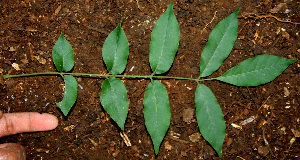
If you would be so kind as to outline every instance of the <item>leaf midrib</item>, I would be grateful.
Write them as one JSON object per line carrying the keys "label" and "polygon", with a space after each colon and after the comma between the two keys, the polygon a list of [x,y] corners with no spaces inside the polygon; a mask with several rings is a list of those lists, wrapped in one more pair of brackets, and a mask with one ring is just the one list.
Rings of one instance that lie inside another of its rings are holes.
{"label": "leaf midrib", "polygon": [[242,76],[247,74],[251,74],[256,72],[260,72],[264,70],[268,70],[273,68],[277,66],[273,66],[273,64],[271,67],[267,67],[260,69],[251,71],[238,74],[231,75],[227,76],[221,76],[216,79],[221,78],[228,78],[238,76]]}
{"label": "leaf midrib", "polygon": [[114,58],[112,70],[113,71],[115,67],[114,67],[117,62],[116,63],[117,59],[117,55],[119,43],[120,31],[122,29],[118,28],[121,26],[118,26],[117,29],[116,37],[117,35],[116,46],[114,56]]}
{"label": "leaf midrib", "polygon": [[161,54],[160,54],[158,62],[154,72],[155,73],[159,67],[159,66],[161,63],[161,59],[164,52],[166,37],[167,37],[167,33],[169,24],[169,21],[171,16],[170,15],[172,10],[170,10],[168,16],[167,20],[167,24],[164,36],[164,41],[163,42]]}
{"label": "leaf midrib", "polygon": [[117,106],[121,106],[122,105],[118,105],[118,101],[116,96],[114,88],[113,88],[111,83],[110,80],[108,80],[110,87],[112,91],[114,98],[113,96],[114,100],[115,103],[117,105],[115,106],[114,107],[117,112],[117,115],[119,116],[115,117],[119,120],[117,122],[121,121],[120,120],[120,116],[118,115],[120,115],[120,111]]}
{"label": "leaf midrib", "polygon": [[[204,101],[205,105],[206,113],[209,113],[206,115],[208,115],[209,123],[210,121],[209,125],[210,124],[209,126],[211,126],[213,124],[215,124],[213,120],[212,121],[213,117],[212,119],[210,112],[211,114],[209,107],[208,109],[207,101],[205,99],[204,95],[202,91],[202,88],[201,91],[201,96]],[[210,129],[209,130],[214,132],[213,127],[208,127],[206,127]],[[215,140],[216,142],[216,139]]]}
{"label": "leaf midrib", "polygon": [[157,117],[158,109],[157,105],[158,106],[157,102],[156,93],[155,87],[155,83],[153,81],[153,90],[154,94],[155,108],[155,114],[156,112],[155,117],[155,125],[154,123],[155,129],[155,133],[157,131],[158,125],[158,118]]}

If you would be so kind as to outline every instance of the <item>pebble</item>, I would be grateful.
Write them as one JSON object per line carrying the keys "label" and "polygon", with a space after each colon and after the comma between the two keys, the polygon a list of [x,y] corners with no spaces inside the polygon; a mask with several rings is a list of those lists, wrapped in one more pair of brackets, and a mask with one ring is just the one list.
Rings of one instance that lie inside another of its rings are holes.
{"label": "pebble", "polygon": [[197,133],[195,133],[189,136],[190,141],[195,142],[199,141],[201,137],[201,135],[198,131]]}

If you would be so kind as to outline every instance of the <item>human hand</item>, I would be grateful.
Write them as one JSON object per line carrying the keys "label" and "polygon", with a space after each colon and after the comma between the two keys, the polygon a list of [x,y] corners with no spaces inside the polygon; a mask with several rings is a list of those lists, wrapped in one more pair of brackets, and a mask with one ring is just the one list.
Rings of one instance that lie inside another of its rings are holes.
{"label": "human hand", "polygon": [[[45,131],[51,130],[56,128],[58,124],[58,119],[53,115],[46,113],[41,114],[36,112],[9,113],[3,114],[2,115],[2,111],[0,111],[0,138],[4,136],[20,133],[24,132],[28,132]],[[22,146],[18,144],[10,143],[6,143],[4,144],[0,144],[0,160],[4,159],[13,160],[25,160],[26,158],[25,152]]]}

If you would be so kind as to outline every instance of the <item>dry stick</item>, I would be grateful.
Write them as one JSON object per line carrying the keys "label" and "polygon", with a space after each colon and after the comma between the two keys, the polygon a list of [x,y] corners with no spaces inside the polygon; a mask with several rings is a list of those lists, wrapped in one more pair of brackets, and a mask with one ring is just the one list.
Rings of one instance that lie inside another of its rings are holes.
{"label": "dry stick", "polygon": [[165,136],[168,138],[179,142],[186,143],[187,144],[191,142],[188,141],[179,139],[169,136]]}
{"label": "dry stick", "polygon": [[141,9],[140,8],[139,1],[140,0],[136,0],[137,6],[140,11]]}
{"label": "dry stick", "polygon": [[201,31],[200,35],[201,37],[204,31],[205,29],[206,31],[207,26],[212,23],[213,20],[215,19],[217,11],[215,11],[214,16],[210,22],[206,24],[203,30]]}
{"label": "dry stick", "polygon": [[84,26],[92,30],[99,31],[97,32],[103,33],[109,35],[109,32],[99,29],[89,26],[85,25]]}
{"label": "dry stick", "polygon": [[238,156],[236,157],[239,158],[243,160],[247,160],[243,158],[244,157]]}
{"label": "dry stick", "polygon": [[265,136],[265,129],[266,128],[262,127],[263,135],[263,137],[265,144],[268,148],[272,156],[274,156],[274,155],[270,146],[270,145]]}
{"label": "dry stick", "polygon": [[286,23],[290,23],[294,24],[299,25],[300,23],[296,22],[289,21],[283,20],[273,15],[268,14],[270,15],[258,15],[254,14],[252,15],[248,15],[240,17],[238,18],[245,18],[243,19],[252,18],[256,19],[269,18],[273,18],[280,22]]}
{"label": "dry stick", "polygon": [[278,89],[279,90],[275,91],[276,92],[268,96],[266,100],[264,101],[263,102],[259,108],[258,111],[263,107],[272,96],[276,94],[280,91],[282,90]]}
{"label": "dry stick", "polygon": [[264,100],[262,104],[259,108],[258,111],[263,107],[270,98],[272,95],[269,95],[265,101]]}

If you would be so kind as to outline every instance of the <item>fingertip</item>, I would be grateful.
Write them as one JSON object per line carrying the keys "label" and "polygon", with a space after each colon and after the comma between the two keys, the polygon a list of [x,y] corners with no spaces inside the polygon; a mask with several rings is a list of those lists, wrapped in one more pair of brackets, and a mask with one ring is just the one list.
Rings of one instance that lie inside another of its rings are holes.
{"label": "fingertip", "polygon": [[46,119],[45,123],[48,127],[50,131],[51,130],[55,129],[58,125],[58,118],[55,116],[51,114],[47,113],[43,113],[44,116],[48,118],[46,118],[47,120]]}
{"label": "fingertip", "polygon": [[58,121],[57,117],[51,114],[47,113],[43,113],[41,114],[37,113],[31,116],[32,120],[31,125],[32,123],[32,128],[33,130],[44,131],[51,130],[55,129],[58,125]]}

